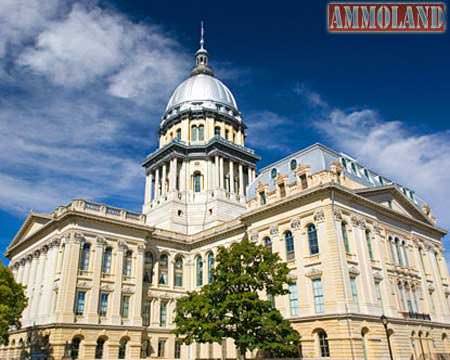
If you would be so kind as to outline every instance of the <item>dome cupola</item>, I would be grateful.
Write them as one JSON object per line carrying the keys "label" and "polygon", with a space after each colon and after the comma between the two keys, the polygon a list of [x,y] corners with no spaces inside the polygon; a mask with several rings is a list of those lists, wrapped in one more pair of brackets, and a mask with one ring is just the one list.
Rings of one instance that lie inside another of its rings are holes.
{"label": "dome cupola", "polygon": [[190,77],[179,84],[172,94],[166,107],[161,123],[161,128],[163,128],[174,119],[187,112],[199,112],[206,111],[213,112],[226,117],[230,120],[241,123],[241,118],[236,101],[233,95],[226,85],[214,76],[214,73],[208,63],[208,52],[205,47],[203,21],[201,27],[201,32],[200,47],[195,54],[195,65],[191,73]]}

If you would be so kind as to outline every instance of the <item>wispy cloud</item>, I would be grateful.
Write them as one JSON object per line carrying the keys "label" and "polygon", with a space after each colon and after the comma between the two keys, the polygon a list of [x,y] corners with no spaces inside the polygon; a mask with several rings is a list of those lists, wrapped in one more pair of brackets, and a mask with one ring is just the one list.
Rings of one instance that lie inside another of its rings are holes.
{"label": "wispy cloud", "polygon": [[2,30],[0,45],[0,76],[2,80],[0,106],[0,203],[4,210],[22,213],[30,209],[46,211],[75,197],[87,197],[99,200],[120,194],[122,201],[140,203],[143,184],[143,173],[139,165],[146,152],[150,151],[156,143],[155,130],[170,91],[186,74],[189,63],[184,49],[161,28],[150,24],[134,23],[113,10],[102,8],[91,1],[37,1],[7,0],[0,10],[0,21],[7,24]]}

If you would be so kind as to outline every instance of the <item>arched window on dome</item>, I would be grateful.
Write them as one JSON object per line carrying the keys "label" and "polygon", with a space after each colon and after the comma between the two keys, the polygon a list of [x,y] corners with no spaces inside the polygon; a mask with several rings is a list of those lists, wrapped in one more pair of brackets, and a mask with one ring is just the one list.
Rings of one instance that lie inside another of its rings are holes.
{"label": "arched window on dome", "polygon": [[204,139],[204,125],[200,125],[198,128],[198,139],[199,141],[203,141]]}
{"label": "arched window on dome", "polygon": [[199,171],[195,171],[193,175],[193,191],[196,192],[201,192],[202,188],[202,175]]}
{"label": "arched window on dome", "polygon": [[191,141],[198,141],[198,127],[194,125],[192,125],[191,128]]}
{"label": "arched window on dome", "polygon": [[177,141],[181,141],[181,129],[177,129],[176,132],[176,139]]}
{"label": "arched window on dome", "polygon": [[214,135],[217,136],[221,136],[221,128],[218,126],[217,125],[214,129]]}

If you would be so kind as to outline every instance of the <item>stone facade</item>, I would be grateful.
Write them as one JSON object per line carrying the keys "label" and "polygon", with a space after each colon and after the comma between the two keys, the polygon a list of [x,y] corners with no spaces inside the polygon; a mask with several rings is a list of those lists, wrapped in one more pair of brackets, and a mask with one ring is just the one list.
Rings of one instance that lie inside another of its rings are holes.
{"label": "stone facade", "polygon": [[[447,266],[441,241],[446,232],[439,228],[428,206],[411,191],[363,167],[350,158],[317,144],[300,151],[261,170],[256,177],[255,164],[258,158],[245,144],[245,128],[232,96],[217,81],[203,78],[201,86],[211,87],[208,99],[194,98],[179,105],[172,98],[161,123],[159,149],[145,160],[146,185],[143,212],[137,213],[78,199],[47,214],[30,213],[6,252],[16,281],[25,285],[29,303],[22,316],[22,329],[11,329],[9,344],[0,348],[0,359],[19,359],[24,352],[34,351],[35,359],[46,345],[53,358],[106,359],[167,359],[234,358],[236,354],[232,340],[226,339],[220,344],[180,345],[172,333],[174,311],[177,298],[208,283],[217,248],[238,242],[244,237],[269,247],[287,262],[296,285],[290,288],[290,294],[273,299],[275,305],[300,333],[302,358],[363,359],[389,359],[387,333],[395,359],[430,359],[449,358],[450,306]],[[207,54],[202,45],[197,55],[197,64],[192,76],[213,76],[207,64]],[[387,317],[386,329],[381,321],[382,314]],[[174,97],[186,99],[184,93]]]}

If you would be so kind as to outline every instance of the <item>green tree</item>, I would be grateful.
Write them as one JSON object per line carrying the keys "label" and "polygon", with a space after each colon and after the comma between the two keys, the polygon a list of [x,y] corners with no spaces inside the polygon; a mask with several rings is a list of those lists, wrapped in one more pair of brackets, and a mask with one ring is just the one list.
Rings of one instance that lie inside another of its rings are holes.
{"label": "green tree", "polygon": [[271,301],[263,299],[261,295],[266,294],[272,297],[288,293],[287,286],[291,281],[287,264],[281,261],[280,257],[263,246],[254,244],[245,237],[240,243],[234,244],[227,248],[222,247],[218,250],[212,283],[204,286],[198,291],[191,292],[177,301],[175,322],[176,326],[175,334],[187,345],[193,342],[206,343],[221,342],[226,338],[233,338],[239,354],[244,358],[247,350],[259,350],[274,357],[292,356],[296,354],[299,341],[299,335],[291,326],[290,322],[284,319],[279,311],[273,306]]}
{"label": "green tree", "polygon": [[23,311],[27,304],[27,300],[24,291],[24,287],[15,281],[12,273],[7,267],[0,263],[0,344],[4,344],[7,343],[8,337],[8,331],[11,326],[20,327],[20,318]]}

